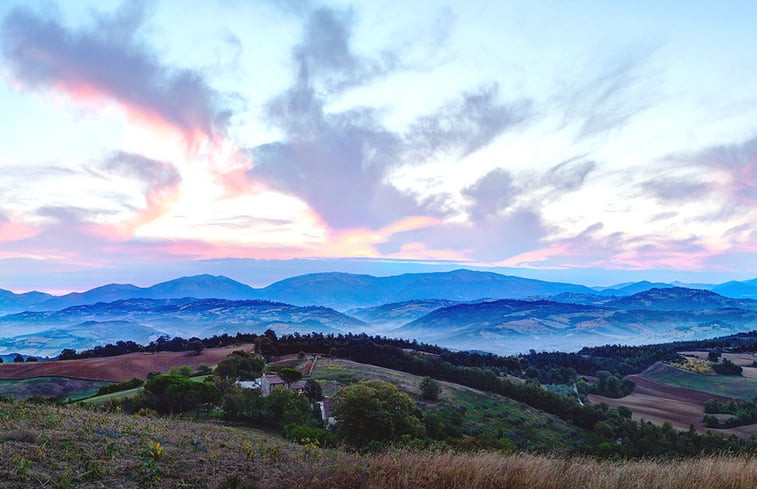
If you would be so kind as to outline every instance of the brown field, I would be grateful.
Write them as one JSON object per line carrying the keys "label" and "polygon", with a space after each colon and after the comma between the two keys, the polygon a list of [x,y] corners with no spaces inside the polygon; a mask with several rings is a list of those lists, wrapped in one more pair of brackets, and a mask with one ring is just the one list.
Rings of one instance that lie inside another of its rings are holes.
{"label": "brown field", "polygon": [[[744,353],[723,353],[721,356],[722,359],[727,359],[741,366],[751,365],[753,361],[757,361],[757,353],[748,352]],[[684,351],[679,353],[685,356],[690,356],[705,360],[707,359],[708,352],[704,351]]]}
{"label": "brown field", "polygon": [[0,365],[0,379],[24,379],[50,376],[119,382],[125,381],[135,377],[145,378],[149,372],[167,372],[171,367],[184,366],[196,367],[205,364],[211,366],[215,365],[233,351],[242,349],[248,351],[252,349],[251,343],[220,348],[212,348],[204,349],[198,356],[191,352],[161,352],[152,354],[136,353],[112,357],[26,363],[7,363]]}
{"label": "brown field", "polygon": [[632,394],[620,399],[614,399],[592,394],[588,396],[590,401],[596,403],[603,402],[612,407],[625,406],[631,409],[633,413],[633,419],[650,421],[656,424],[661,424],[668,421],[677,429],[687,430],[692,424],[698,432],[712,431],[728,435],[733,434],[742,438],[749,439],[752,435],[757,436],[757,425],[747,426],[724,430],[715,430],[705,427],[702,421],[704,414],[704,401],[710,399],[725,401],[731,400],[729,398],[708,393],[659,383],[640,375],[631,375],[627,377],[637,384]]}

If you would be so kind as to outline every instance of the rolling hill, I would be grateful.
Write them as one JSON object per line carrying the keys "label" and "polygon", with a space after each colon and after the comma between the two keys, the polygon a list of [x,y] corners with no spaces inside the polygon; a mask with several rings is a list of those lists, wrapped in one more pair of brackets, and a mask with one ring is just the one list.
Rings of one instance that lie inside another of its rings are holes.
{"label": "rolling hill", "polygon": [[613,300],[603,304],[607,307],[630,310],[637,309],[680,311],[726,309],[730,308],[750,310],[757,309],[757,301],[745,299],[739,300],[728,298],[711,291],[678,287],[670,287],[668,288],[653,288],[633,295]]}
{"label": "rolling hill", "polygon": [[309,332],[336,333],[359,330],[365,326],[363,322],[328,308],[318,306],[300,307],[277,302],[254,300],[235,301],[220,299],[185,299],[131,299],[66,308],[59,311],[27,312],[0,317],[0,330],[6,338],[0,339],[0,353],[17,352],[38,355],[56,355],[63,348],[81,349],[104,343],[135,338],[143,341],[164,334],[186,337],[199,336],[205,337],[223,333],[234,334],[239,331],[260,333],[270,328],[280,333]]}
{"label": "rolling hill", "polygon": [[[679,304],[675,299],[682,300],[691,293],[690,289],[669,293],[669,289],[654,289],[663,293],[649,291],[631,296],[625,303],[611,302],[601,306],[563,303],[542,300],[536,301],[501,300],[470,304],[460,304],[438,309],[393,331],[395,335],[462,349],[475,349],[500,353],[514,353],[531,349],[560,350],[574,350],[583,345],[595,345],[613,343],[636,344],[703,338],[748,331],[757,327],[757,310],[731,307],[731,299],[703,295],[710,300],[701,300],[699,308],[693,306],[690,310],[664,309]],[[712,304],[723,304],[722,308],[711,307]]]}

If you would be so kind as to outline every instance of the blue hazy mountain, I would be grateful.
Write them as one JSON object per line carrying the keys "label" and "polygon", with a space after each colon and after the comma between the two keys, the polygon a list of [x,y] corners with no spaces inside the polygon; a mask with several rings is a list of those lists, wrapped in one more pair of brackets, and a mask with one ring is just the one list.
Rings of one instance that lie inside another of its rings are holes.
{"label": "blue hazy mountain", "polygon": [[634,294],[655,288],[665,288],[674,287],[674,285],[663,283],[654,283],[645,280],[643,281],[624,283],[598,289],[599,294],[607,296],[625,296]]}
{"label": "blue hazy mountain", "polygon": [[726,296],[736,298],[744,298],[757,299],[757,279],[745,281],[733,281],[718,285],[712,288],[713,291]]}
{"label": "blue hazy mountain", "polygon": [[101,302],[111,302],[123,299],[145,298],[162,299],[191,297],[196,298],[216,298],[233,300],[252,299],[257,296],[254,288],[223,276],[214,276],[205,274],[188,277],[183,277],[144,288],[128,284],[109,284],[86,291],[67,294],[34,304],[31,309],[39,311],[46,310],[56,310],[72,306],[94,304]]}
{"label": "blue hazy mountain", "polygon": [[723,296],[711,291],[678,287],[667,287],[665,288],[654,288],[632,295],[615,299],[604,304],[604,306],[616,309],[634,310],[639,309],[677,311],[714,310],[719,309],[757,309],[757,301],[746,299],[735,299]]}
{"label": "blue hazy mountain", "polygon": [[460,302],[442,299],[419,299],[416,300],[385,304],[378,306],[371,307],[350,309],[345,313],[351,316],[373,325],[389,326],[399,326],[420,318],[435,310],[457,304]]}
{"label": "blue hazy mountain", "polygon": [[0,311],[8,313],[22,311],[27,309],[33,305],[53,298],[54,296],[44,293],[35,291],[19,294],[14,293],[8,290],[0,289]]}
{"label": "blue hazy mountain", "polygon": [[[57,296],[36,292],[21,294],[0,290],[0,314],[29,310],[40,311],[59,310],[67,307],[138,298],[164,299],[189,297],[200,298],[215,298],[232,300],[263,299],[298,305],[321,305],[344,310],[361,307],[373,307],[385,304],[420,300],[435,299],[465,302],[489,298],[500,299],[551,298],[559,295],[558,301],[593,304],[599,304],[604,301],[593,296],[626,296],[656,288],[673,288],[673,284],[655,283],[645,281],[621,284],[599,289],[569,283],[551,282],[493,273],[461,269],[449,272],[415,273],[383,277],[335,272],[310,274],[288,278],[258,289],[223,276],[203,275],[183,277],[146,287],[140,287],[130,284],[109,284],[86,291]],[[714,291],[732,298],[757,298],[757,279],[750,281],[728,283],[713,287]]]}
{"label": "blue hazy mountain", "polygon": [[[12,351],[34,354],[50,354],[50,349],[75,348],[89,348],[94,337],[99,344],[132,338],[144,339],[165,334],[187,338],[194,336],[205,337],[225,333],[233,335],[238,332],[261,333],[270,328],[281,334],[318,332],[328,334],[362,330],[366,323],[331,309],[319,306],[301,307],[276,302],[256,300],[197,299],[156,299],[134,298],[105,303],[74,306],[57,311],[28,311],[0,317],[0,330],[5,338],[0,339],[0,354]],[[81,324],[90,325],[101,332],[82,329]],[[106,332],[104,325],[119,324]],[[36,337],[36,348],[29,342]],[[28,346],[26,350],[21,349],[22,344]]]}
{"label": "blue hazy mountain", "polygon": [[440,299],[458,301],[471,301],[486,297],[495,298],[520,298],[539,295],[552,295],[564,292],[593,293],[592,289],[580,285],[536,280],[487,272],[472,271],[462,269],[448,272],[416,273],[385,277],[339,273],[321,273],[304,275],[283,280],[260,290],[260,298],[300,305],[318,304],[342,309],[371,306],[422,299]]}
{"label": "blue hazy mountain", "polygon": [[[475,349],[505,353],[520,352],[533,348],[539,350],[576,350],[583,345],[595,345],[612,343],[635,344],[705,338],[753,330],[757,325],[757,312],[751,303],[741,303],[742,308],[735,308],[728,298],[704,296],[679,291],[668,297],[659,293],[670,289],[654,289],[633,296],[627,302],[601,305],[568,304],[544,300],[533,301],[501,300],[469,304],[460,304],[438,309],[395,330],[390,334],[462,349]],[[697,302],[689,310],[675,309],[686,294]],[[658,299],[658,303],[647,299]]]}

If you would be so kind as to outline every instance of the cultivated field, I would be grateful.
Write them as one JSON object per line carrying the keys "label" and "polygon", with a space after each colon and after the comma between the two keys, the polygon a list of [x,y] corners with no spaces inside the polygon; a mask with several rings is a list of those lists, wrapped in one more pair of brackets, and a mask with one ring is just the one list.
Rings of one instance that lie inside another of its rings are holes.
{"label": "cultivated field", "polygon": [[592,459],[481,452],[465,454],[401,451],[372,456],[289,444],[274,436],[250,429],[171,419],[96,413],[80,408],[0,404],[0,488],[40,487],[63,488],[244,488],[373,489],[396,488],[438,489],[680,489],[699,488],[744,489],[757,487],[757,458],[713,457],[685,460],[625,462],[600,462]]}
{"label": "cultivated field", "polygon": [[644,377],[659,383],[675,387],[680,387],[730,398],[752,401],[757,393],[757,380],[739,376],[709,375],[697,374],[660,363],[656,363],[640,375]]}
{"label": "cultivated field", "polygon": [[134,377],[145,378],[149,372],[167,372],[171,367],[184,366],[196,367],[204,364],[213,366],[233,351],[242,349],[248,351],[252,350],[252,345],[235,345],[227,347],[203,349],[199,356],[191,352],[161,352],[152,354],[136,353],[112,357],[82,359],[58,361],[23,363],[7,363],[0,365],[0,379],[27,379],[37,377],[47,377],[52,376],[104,381],[119,382],[129,380]]}
{"label": "cultivated field", "polygon": [[[719,381],[726,380],[726,386],[719,391],[733,392],[733,384],[728,384],[728,376],[694,374],[661,364],[656,364],[640,375],[631,375],[627,377],[637,383],[633,393],[621,399],[614,399],[592,394],[588,397],[591,402],[603,402],[612,407],[625,406],[632,410],[634,420],[642,419],[659,424],[669,421],[676,428],[686,431],[692,424],[698,432],[711,431],[728,435],[732,434],[748,440],[753,435],[757,436],[757,425],[718,430],[705,427],[702,421],[704,414],[704,402],[709,399],[724,401],[730,400],[731,396],[724,396],[671,384],[677,379],[688,379],[692,376],[704,378],[681,383],[696,385],[703,388],[713,388]],[[656,378],[662,378],[672,383],[659,382]],[[744,389],[743,384],[738,384],[740,389]],[[745,391],[737,389],[738,394]],[[753,396],[757,393],[751,390]]]}

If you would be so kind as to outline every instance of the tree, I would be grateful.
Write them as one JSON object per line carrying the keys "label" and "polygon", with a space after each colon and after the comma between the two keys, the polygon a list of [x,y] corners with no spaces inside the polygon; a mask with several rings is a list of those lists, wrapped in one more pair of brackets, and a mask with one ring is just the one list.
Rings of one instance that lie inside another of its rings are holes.
{"label": "tree", "polygon": [[172,367],[168,372],[172,375],[180,375],[186,377],[191,377],[193,373],[192,368],[188,366],[180,366],[176,367]]}
{"label": "tree", "polygon": [[424,400],[434,401],[438,400],[441,392],[441,384],[430,377],[424,377],[420,383],[421,395]]}
{"label": "tree", "polygon": [[364,381],[341,389],[331,400],[331,409],[336,421],[336,432],[341,439],[354,446],[364,448],[371,442],[385,443],[398,441],[404,435],[419,437],[424,435],[425,429],[412,400],[408,395],[400,391],[393,385],[384,381]]}
{"label": "tree", "polygon": [[193,351],[197,356],[200,355],[200,354],[205,347],[203,343],[203,342],[196,338],[194,338],[189,341],[188,345],[189,349]]}
{"label": "tree", "polygon": [[320,384],[316,381],[312,379],[308,379],[305,384],[304,389],[304,393],[310,400],[312,404],[323,399],[322,388]]}
{"label": "tree", "polygon": [[720,355],[721,357],[721,352],[715,351],[714,350],[708,352],[708,358],[710,362],[717,363],[719,360]]}
{"label": "tree", "polygon": [[67,360],[79,358],[75,350],[73,349],[63,349],[59,355],[57,360]]}
{"label": "tree", "polygon": [[239,350],[233,352],[218,364],[215,371],[216,376],[225,379],[229,379],[252,380],[260,377],[265,365],[265,361],[258,355]]}
{"label": "tree", "polygon": [[303,378],[301,372],[296,369],[288,367],[283,367],[278,372],[279,377],[289,386],[293,383]]}
{"label": "tree", "polygon": [[19,354],[18,354],[14,357],[13,362],[16,363],[23,363],[24,361],[23,357]]}
{"label": "tree", "polygon": [[212,374],[213,371],[211,367],[205,364],[204,364],[197,366],[195,373],[198,375],[208,375]]}
{"label": "tree", "polygon": [[183,412],[194,408],[206,403],[220,402],[222,396],[220,391],[213,383],[203,382],[195,382],[182,375],[173,374],[155,376],[144,385],[144,391],[152,408],[162,413],[168,413]]}
{"label": "tree", "polygon": [[39,360],[36,357],[30,356],[28,358],[27,356],[26,362],[36,362]]}

